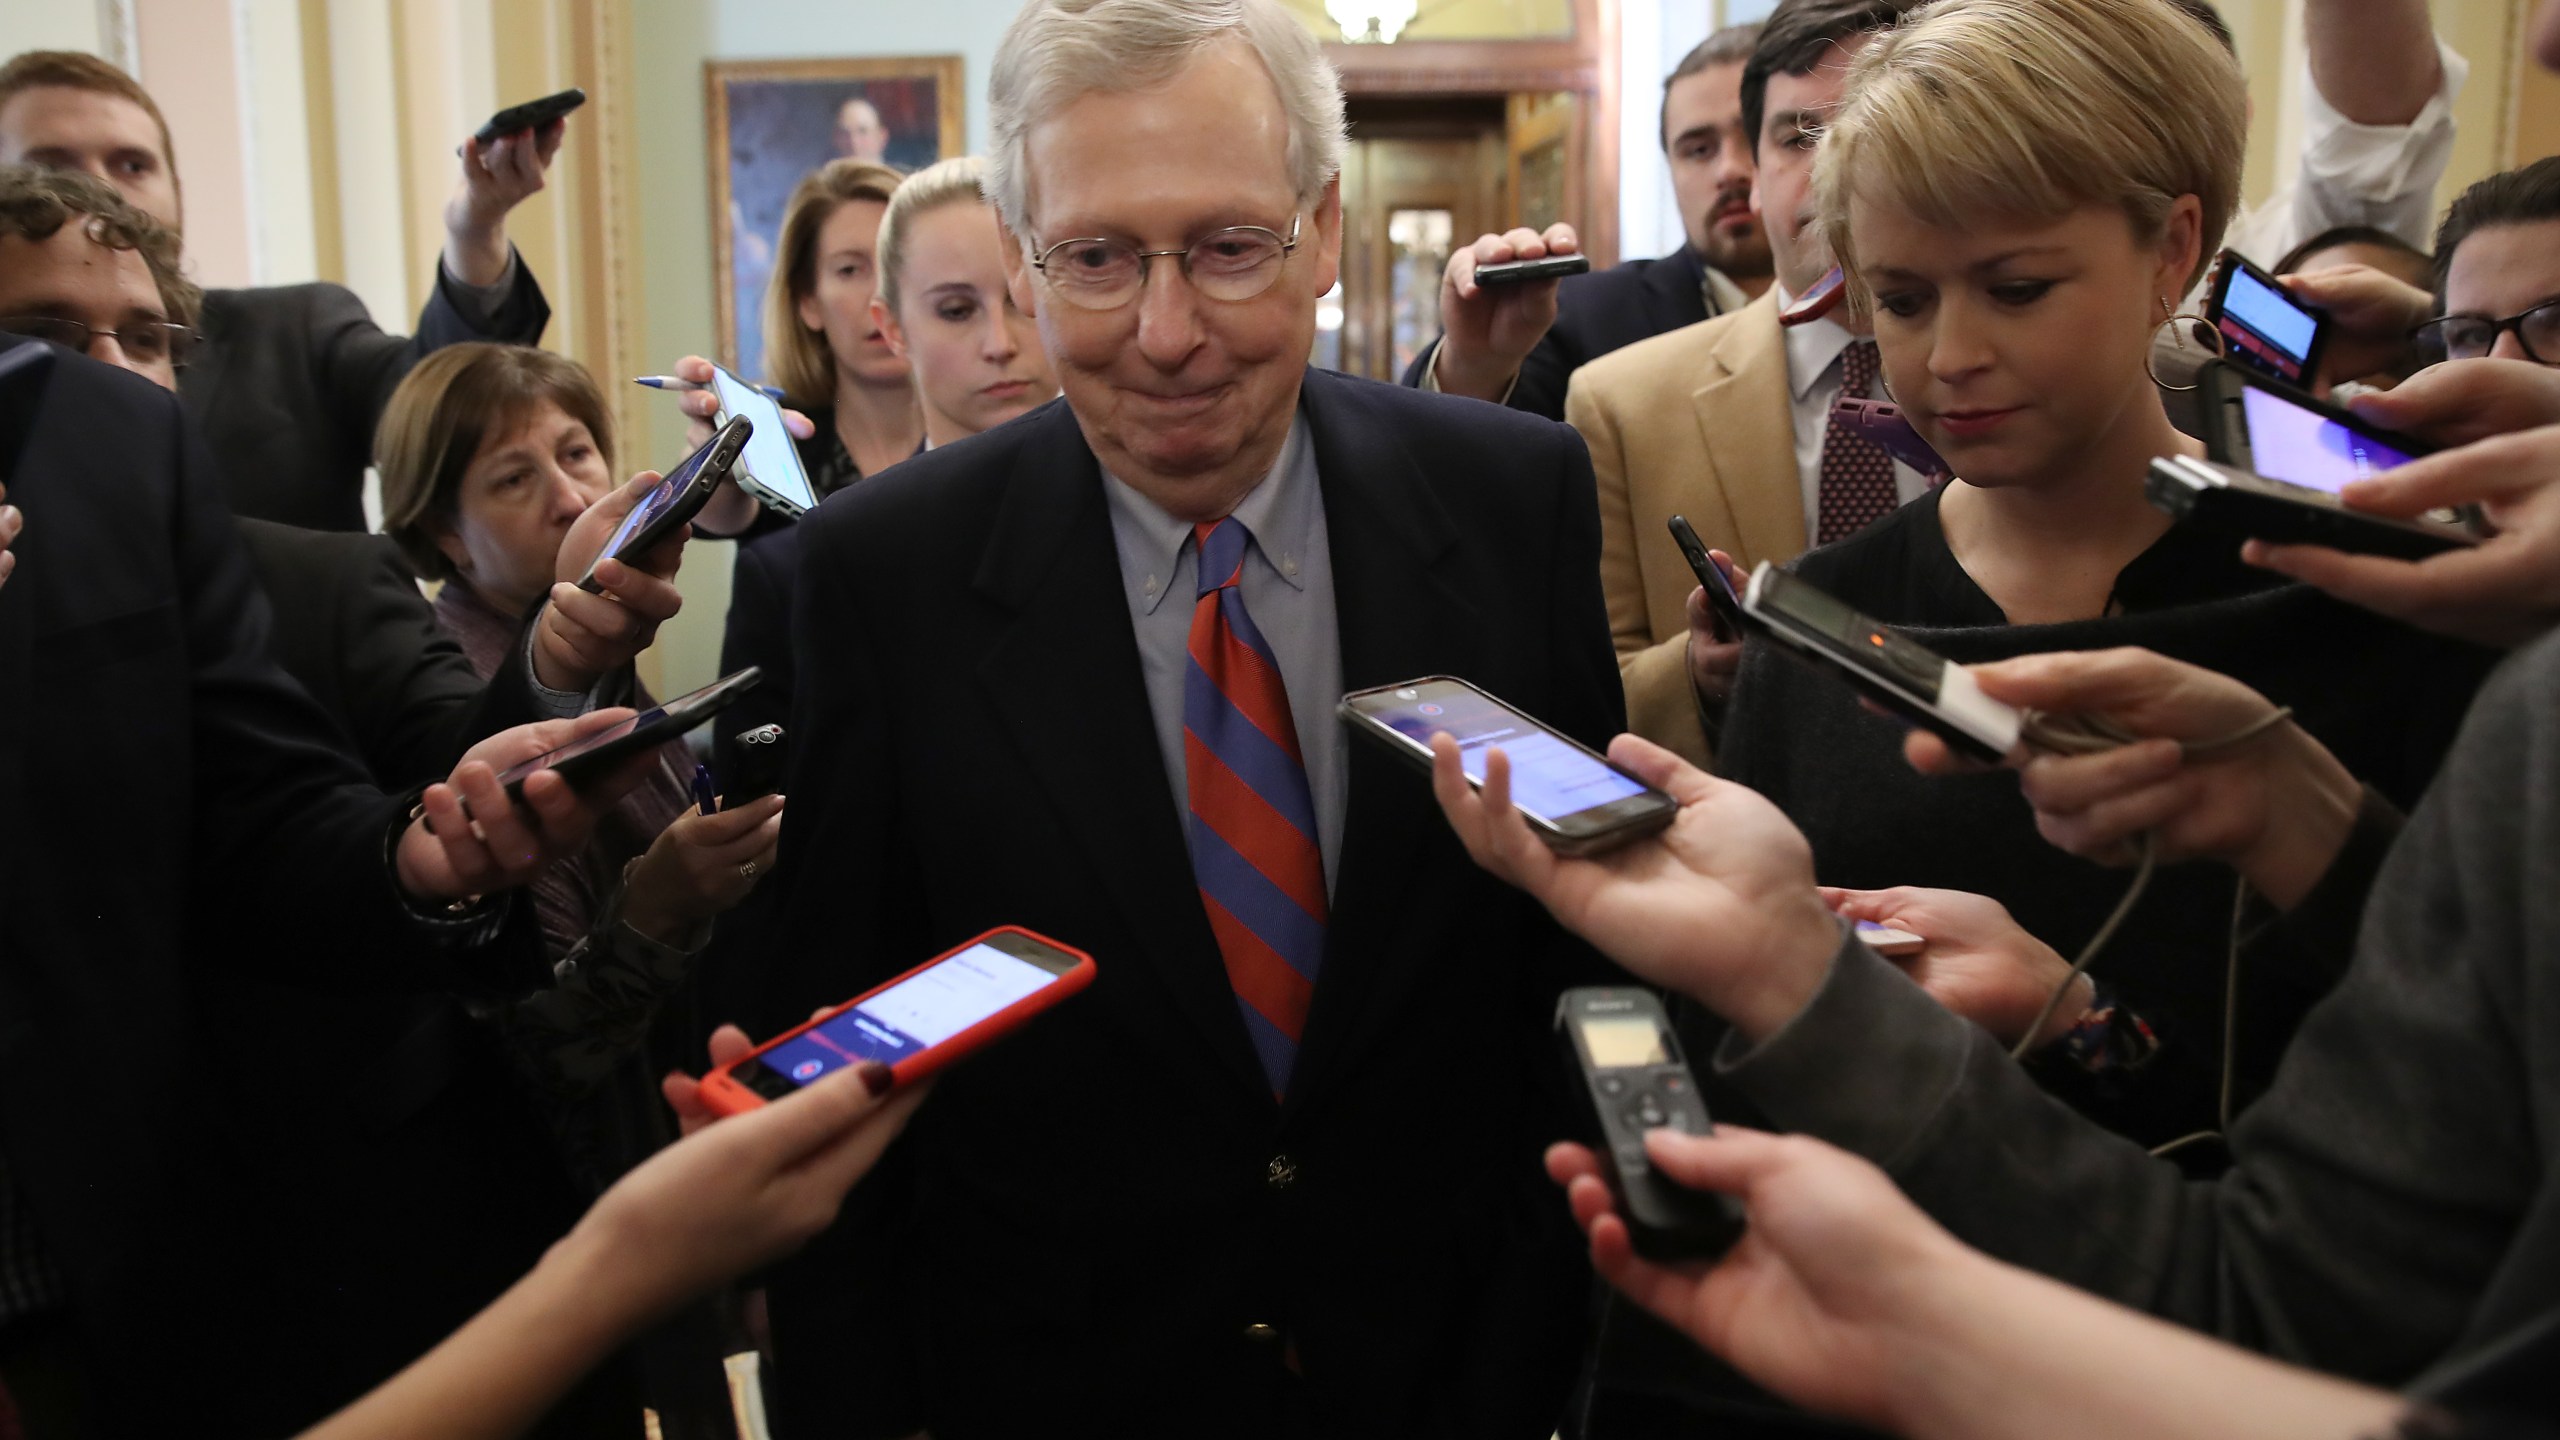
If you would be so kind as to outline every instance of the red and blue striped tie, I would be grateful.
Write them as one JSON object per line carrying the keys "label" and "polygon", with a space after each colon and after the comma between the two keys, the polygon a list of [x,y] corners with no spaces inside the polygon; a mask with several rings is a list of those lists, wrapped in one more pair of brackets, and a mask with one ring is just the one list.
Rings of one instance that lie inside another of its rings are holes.
{"label": "red and blue striped tie", "polygon": [[1183,698],[1185,765],[1189,807],[1188,843],[1195,879],[1246,1026],[1275,1096],[1285,1094],[1322,957],[1328,909],[1323,866],[1306,769],[1276,656],[1247,613],[1239,582],[1251,532],[1231,517],[1195,527],[1199,587],[1189,639]]}

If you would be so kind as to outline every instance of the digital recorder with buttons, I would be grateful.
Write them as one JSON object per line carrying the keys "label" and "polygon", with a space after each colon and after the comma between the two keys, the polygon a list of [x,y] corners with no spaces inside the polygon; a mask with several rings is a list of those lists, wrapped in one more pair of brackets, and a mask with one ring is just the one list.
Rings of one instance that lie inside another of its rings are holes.
{"label": "digital recorder with buttons", "polygon": [[1740,1236],[1744,1222],[1741,1205],[1730,1196],[1690,1190],[1661,1175],[1645,1153],[1644,1133],[1662,1127],[1698,1135],[1712,1133],[1711,1123],[1661,1002],[1647,990],[1619,987],[1579,987],[1561,995],[1554,1023],[1570,1067],[1578,1071],[1590,1106],[1585,1139],[1595,1147],[1637,1254],[1653,1260],[1695,1259],[1720,1254]]}

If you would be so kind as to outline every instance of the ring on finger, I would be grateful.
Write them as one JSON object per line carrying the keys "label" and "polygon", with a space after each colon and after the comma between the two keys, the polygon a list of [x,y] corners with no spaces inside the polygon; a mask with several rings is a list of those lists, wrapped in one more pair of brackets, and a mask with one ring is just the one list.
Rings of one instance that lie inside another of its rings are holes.
{"label": "ring on finger", "polygon": [[759,872],[759,865],[755,860],[751,859],[741,863],[737,868],[739,875],[744,878],[753,879]]}

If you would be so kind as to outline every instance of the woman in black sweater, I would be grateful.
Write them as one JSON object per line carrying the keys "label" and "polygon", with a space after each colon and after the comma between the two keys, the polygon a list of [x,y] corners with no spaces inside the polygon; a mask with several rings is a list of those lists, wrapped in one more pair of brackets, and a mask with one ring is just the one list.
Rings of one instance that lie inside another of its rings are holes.
{"label": "woman in black sweater", "polygon": [[[2202,448],[2171,426],[2147,366],[2153,335],[2212,255],[2236,200],[2246,113],[2232,58],[2174,9],[2132,0],[2077,0],[2062,17],[2050,5],[1988,0],[1887,32],[1863,52],[1815,167],[1820,222],[1872,316],[1888,391],[1959,477],[1854,537],[1801,558],[1798,575],[1955,660],[1971,662],[2036,651],[2139,645],[2231,675],[2286,706],[2353,771],[2404,807],[2424,788],[2491,656],[2413,632],[2242,564],[2232,548],[2177,528],[2142,495],[2149,460]],[[1767,794],[1807,833],[1823,883],[1860,890],[1913,884],[1987,893],[2066,957],[2085,944],[2123,893],[2128,876],[2059,854],[2041,841],[2012,775],[1919,777],[1902,761],[1899,725],[1868,712],[1837,682],[1756,644],[1747,652],[1720,740],[1724,773]],[[2094,970],[2123,1034],[2084,1032],[2042,1068],[2062,1096],[2120,1132],[2153,1145],[2220,1126],[2229,1058],[2242,1101],[2268,1073],[2302,1012],[2334,976],[2320,965],[2269,952],[2226,967],[2245,909],[2227,872],[2166,866]],[[2100,1012],[2084,992],[2067,1013]],[[2225,1052],[2234,995],[2238,1041]]]}

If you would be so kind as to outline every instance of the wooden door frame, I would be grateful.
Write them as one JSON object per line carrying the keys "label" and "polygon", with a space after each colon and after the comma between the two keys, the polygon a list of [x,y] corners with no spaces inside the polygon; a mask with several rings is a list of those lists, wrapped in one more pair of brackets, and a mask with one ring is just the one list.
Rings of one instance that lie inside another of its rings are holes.
{"label": "wooden door frame", "polygon": [[1593,0],[1572,0],[1574,35],[1535,40],[1401,41],[1386,45],[1324,44],[1324,52],[1339,72],[1346,96],[1510,95],[1524,92],[1563,91],[1577,95],[1575,134],[1567,149],[1569,190],[1581,201],[1583,249],[1602,267],[1616,262],[1619,244],[1616,188],[1600,181],[1618,175],[1620,87],[1618,7]]}

